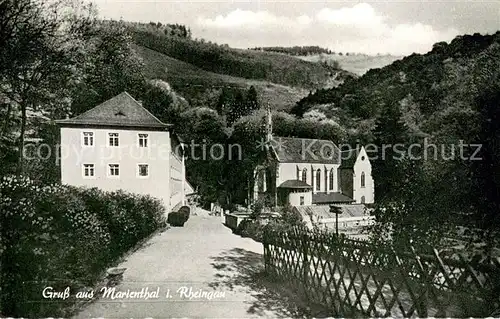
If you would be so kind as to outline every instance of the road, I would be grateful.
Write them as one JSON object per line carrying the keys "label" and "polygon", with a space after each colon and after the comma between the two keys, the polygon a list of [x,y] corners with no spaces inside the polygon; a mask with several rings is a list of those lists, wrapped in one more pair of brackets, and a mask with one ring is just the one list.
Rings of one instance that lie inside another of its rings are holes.
{"label": "road", "polygon": [[[127,267],[123,279],[115,288],[114,294],[110,289],[107,296],[103,296],[104,291],[95,291],[101,298],[86,307],[74,318],[93,318],[97,317],[114,318],[213,318],[299,317],[296,302],[276,284],[269,282],[263,274],[263,245],[250,239],[237,236],[222,224],[220,217],[192,216],[184,227],[169,229],[154,237],[140,249],[130,255],[119,267]],[[141,290],[147,288],[148,292],[140,294]],[[145,295],[150,297],[147,301]]]}

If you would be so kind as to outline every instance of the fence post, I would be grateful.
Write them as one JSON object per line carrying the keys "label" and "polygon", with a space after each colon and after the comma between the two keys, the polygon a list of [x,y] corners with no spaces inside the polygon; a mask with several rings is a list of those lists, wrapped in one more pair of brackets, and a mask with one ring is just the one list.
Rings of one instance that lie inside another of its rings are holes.
{"label": "fence post", "polygon": [[307,292],[308,282],[308,273],[310,269],[308,255],[309,251],[308,250],[308,238],[307,233],[303,232],[302,237],[301,246],[302,244],[303,262],[303,282],[305,287]]}
{"label": "fence post", "polygon": [[268,276],[270,273],[269,269],[270,271],[269,262],[270,264],[269,255],[269,251],[268,232],[266,228],[265,227],[263,234],[263,242],[262,240],[264,251],[264,262],[265,272]]}

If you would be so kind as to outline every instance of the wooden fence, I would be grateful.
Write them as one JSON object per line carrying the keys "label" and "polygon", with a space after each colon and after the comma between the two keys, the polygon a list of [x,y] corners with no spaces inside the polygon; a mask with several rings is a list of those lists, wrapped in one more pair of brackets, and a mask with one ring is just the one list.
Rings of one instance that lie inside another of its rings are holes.
{"label": "wooden fence", "polygon": [[500,265],[472,264],[459,257],[454,258],[441,256],[435,249],[429,254],[417,254],[413,248],[409,253],[397,253],[389,247],[376,247],[368,242],[349,239],[326,233],[313,233],[302,228],[295,228],[291,230],[274,230],[266,228],[263,239],[265,267],[267,273],[285,281],[300,286],[310,303],[320,305],[330,312],[332,316],[355,317],[482,317],[491,315],[495,309],[499,309],[500,297]]}

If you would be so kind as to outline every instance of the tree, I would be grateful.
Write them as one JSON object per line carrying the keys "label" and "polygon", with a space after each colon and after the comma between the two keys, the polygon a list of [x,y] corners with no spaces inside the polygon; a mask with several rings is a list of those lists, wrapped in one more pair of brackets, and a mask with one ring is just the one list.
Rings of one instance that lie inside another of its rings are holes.
{"label": "tree", "polygon": [[165,82],[160,80],[155,80],[148,83],[148,88],[144,96],[143,102],[143,106],[147,109],[154,115],[162,121],[166,123],[174,124],[174,121],[178,120],[182,109],[175,107],[172,96],[172,92],[169,85]]}
{"label": "tree", "polygon": [[2,26],[0,34],[0,93],[7,106],[4,123],[9,123],[12,113],[16,111],[20,112],[17,164],[17,173],[22,174],[24,170],[23,165],[23,152],[28,110],[57,105],[62,96],[67,92],[67,86],[76,80],[77,76],[74,70],[74,66],[79,57],[78,51],[80,41],[74,41],[81,38],[85,32],[88,20],[82,19],[76,14],[61,14],[61,10],[66,4],[62,2],[57,2],[46,6],[40,1],[33,0],[3,1],[0,7],[0,22]]}
{"label": "tree", "polygon": [[259,109],[258,94],[254,86],[252,84],[248,90],[246,94],[245,99],[246,106],[245,115],[249,115],[252,111]]}
{"label": "tree", "polygon": [[[375,192],[378,202],[389,201],[394,200],[396,190],[396,186],[403,178],[404,169],[402,166],[401,160],[405,154],[398,151],[404,149],[404,145],[407,141],[407,128],[401,118],[401,114],[399,108],[399,103],[392,103],[385,106],[381,114],[376,121],[376,127],[374,132],[375,144],[378,148],[377,157],[373,162],[373,176],[376,181],[376,185]],[[403,147],[396,149],[396,144],[401,144]]]}
{"label": "tree", "polygon": [[72,112],[78,114],[84,112],[102,102],[111,98],[124,91],[127,91],[135,97],[142,98],[147,91],[147,87],[146,80],[143,69],[143,64],[141,59],[132,47],[133,42],[125,27],[121,22],[113,21],[101,21],[94,24],[88,39],[85,44],[85,58],[80,65],[84,76],[73,91]]}

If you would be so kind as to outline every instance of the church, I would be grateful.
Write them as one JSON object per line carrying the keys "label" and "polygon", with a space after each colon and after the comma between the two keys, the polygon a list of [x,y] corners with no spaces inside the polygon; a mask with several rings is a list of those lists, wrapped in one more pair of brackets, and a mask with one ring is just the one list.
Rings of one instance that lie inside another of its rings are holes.
{"label": "church", "polygon": [[374,203],[374,183],[370,161],[363,146],[342,151],[332,141],[291,137],[280,137],[272,135],[272,123],[270,110],[268,110],[267,119],[267,134],[262,159],[255,168],[254,172],[253,187],[250,192],[250,203],[263,198],[273,206],[283,206],[287,204],[294,206],[301,206],[339,204],[369,204]]}

